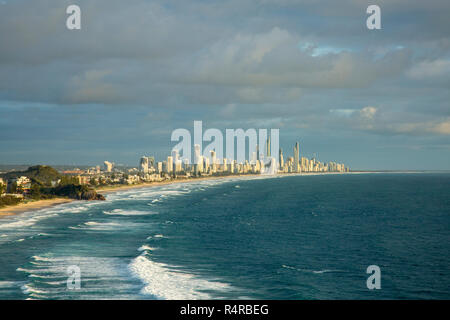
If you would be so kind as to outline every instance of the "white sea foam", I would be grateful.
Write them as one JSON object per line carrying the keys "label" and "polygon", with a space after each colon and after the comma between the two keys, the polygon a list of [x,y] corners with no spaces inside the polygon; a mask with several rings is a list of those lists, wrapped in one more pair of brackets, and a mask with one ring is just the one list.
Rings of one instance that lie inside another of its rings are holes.
{"label": "white sea foam", "polygon": [[51,262],[58,261],[58,259],[56,258],[49,257],[45,257],[34,255],[36,256],[32,256],[32,259],[36,261],[47,262]]}
{"label": "white sea foam", "polygon": [[167,237],[161,234],[155,234],[157,235],[149,236],[145,239],[149,240],[154,239],[158,239],[167,238]]}
{"label": "white sea foam", "polygon": [[160,263],[154,262],[141,255],[133,260],[129,267],[133,274],[140,278],[145,285],[141,292],[147,294],[154,296],[160,299],[177,300],[182,300],[211,299],[212,297],[207,291],[225,292],[231,289],[231,285],[213,280],[202,279],[195,275],[174,270],[175,267]]}
{"label": "white sea foam", "polygon": [[59,286],[64,285],[67,283],[67,280],[61,280],[59,281],[43,281],[42,283],[49,285],[55,286]]}
{"label": "white sea foam", "polygon": [[282,265],[283,268],[289,269],[301,272],[305,272],[317,274],[320,274],[332,272],[341,272],[343,271],[337,270],[326,269],[322,270],[313,270],[297,268],[290,266],[286,265]]}
{"label": "white sea foam", "polygon": [[103,222],[89,221],[82,224],[80,224],[76,226],[69,226],[68,228],[76,230],[100,231],[108,231],[127,229],[138,227],[141,226],[137,223],[129,222],[123,222],[119,223],[115,222]]}
{"label": "white sea foam", "polygon": [[23,293],[28,294],[34,293],[35,294],[47,294],[48,292],[49,291],[42,290],[35,288],[30,284],[26,284],[21,287]]}
{"label": "white sea foam", "polygon": [[146,215],[151,215],[158,214],[157,212],[151,211],[147,211],[129,210],[119,209],[115,209],[111,211],[103,211],[104,214],[109,215],[122,215],[127,216]]}
{"label": "white sea foam", "polygon": [[145,245],[141,246],[138,250],[139,251],[152,251],[157,250],[157,248],[148,246],[149,245]]}
{"label": "white sea foam", "polygon": [[11,229],[17,229],[27,227],[29,227],[35,224],[39,221],[43,219],[44,219],[57,216],[59,214],[52,213],[50,214],[35,214],[21,215],[17,217],[13,217],[15,218],[10,222],[8,222],[12,220],[4,220],[1,222],[5,221],[7,223],[0,223],[0,230]]}
{"label": "white sea foam", "polygon": [[318,271],[314,270],[312,271],[313,273],[318,274],[326,273],[331,272],[335,272],[338,270],[330,270],[324,269],[326,270],[316,270]]}
{"label": "white sea foam", "polygon": [[[82,284],[81,293],[98,292],[104,292],[108,287],[111,297],[122,294],[123,290],[130,292],[132,284],[120,280],[128,276],[128,270],[125,263],[121,259],[117,258],[84,257],[78,256],[61,256],[55,257],[47,254],[31,256],[30,262],[38,263],[38,265],[29,264],[25,267],[17,268],[17,271],[27,273],[29,281],[22,287],[22,291],[30,297],[37,298],[48,298],[53,299],[59,297],[66,292],[67,272],[67,267],[73,265],[78,266],[82,272]],[[111,283],[118,283],[116,284],[111,289]],[[87,282],[91,283],[87,286],[82,285]],[[117,289],[117,294],[113,291]]]}

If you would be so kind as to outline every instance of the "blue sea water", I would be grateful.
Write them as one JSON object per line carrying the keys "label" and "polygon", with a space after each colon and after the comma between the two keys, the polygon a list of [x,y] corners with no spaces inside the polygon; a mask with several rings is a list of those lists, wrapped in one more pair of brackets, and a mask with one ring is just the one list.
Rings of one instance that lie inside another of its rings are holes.
{"label": "blue sea water", "polygon": [[[123,191],[109,194],[104,202],[76,202],[0,219],[0,299],[290,299],[450,299],[450,173],[386,174],[369,174],[322,175],[232,178],[198,181]],[[381,290],[369,290],[366,285],[368,265],[378,265],[381,270]],[[69,266],[79,266],[81,275],[81,289],[69,291],[67,284]]]}

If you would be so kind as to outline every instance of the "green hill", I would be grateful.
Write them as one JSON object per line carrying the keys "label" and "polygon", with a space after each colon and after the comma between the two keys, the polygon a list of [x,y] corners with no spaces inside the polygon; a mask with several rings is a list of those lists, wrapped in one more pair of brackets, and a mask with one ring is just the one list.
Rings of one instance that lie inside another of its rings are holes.
{"label": "green hill", "polygon": [[37,165],[30,167],[24,171],[15,171],[4,174],[5,179],[9,179],[16,178],[21,176],[25,176],[31,179],[35,183],[42,185],[50,185],[52,181],[56,181],[61,179],[62,175],[58,171],[53,168],[49,166],[43,165]]}

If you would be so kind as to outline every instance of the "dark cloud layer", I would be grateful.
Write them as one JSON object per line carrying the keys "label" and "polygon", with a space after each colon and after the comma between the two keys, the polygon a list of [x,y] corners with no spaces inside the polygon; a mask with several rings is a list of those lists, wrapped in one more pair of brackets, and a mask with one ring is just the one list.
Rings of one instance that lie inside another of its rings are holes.
{"label": "dark cloud layer", "polygon": [[[40,0],[2,0],[0,6],[0,163],[95,163],[107,158],[119,162],[134,163],[141,153],[166,154],[170,149],[170,132],[177,127],[191,128],[193,120],[203,120],[208,127],[280,127],[281,145],[290,150],[294,141],[301,139],[305,154],[320,153],[326,160],[337,159],[359,168],[449,169],[450,143],[450,24],[448,20],[450,5],[448,1],[410,1],[402,0],[376,1],[382,11],[382,30],[369,31],[365,26],[366,7],[373,2],[352,0],[338,1],[251,0],[209,1],[84,0],[72,1]],[[77,3],[82,9],[82,30],[70,31],[65,28],[66,6]]]}

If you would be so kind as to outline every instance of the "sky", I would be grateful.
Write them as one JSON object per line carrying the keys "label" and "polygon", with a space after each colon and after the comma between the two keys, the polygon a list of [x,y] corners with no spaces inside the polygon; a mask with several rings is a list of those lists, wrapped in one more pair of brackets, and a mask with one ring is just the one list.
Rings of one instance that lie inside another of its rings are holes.
{"label": "sky", "polygon": [[[186,0],[182,1],[162,0],[0,0],[0,164],[96,165],[108,160],[116,163],[137,166],[141,155],[154,155],[158,159],[165,158],[176,143],[170,140],[172,131],[178,128],[193,130],[193,120],[201,120],[205,129],[276,128],[280,129],[280,145],[287,156],[292,155],[295,142],[300,141],[300,155],[327,161],[343,162],[354,169],[391,170],[450,170],[450,1],[372,0],[302,0]],[[76,3],[81,9],[81,30],[67,30],[66,7]],[[377,4],[381,10],[381,30],[369,30],[366,26],[367,6]]]}

